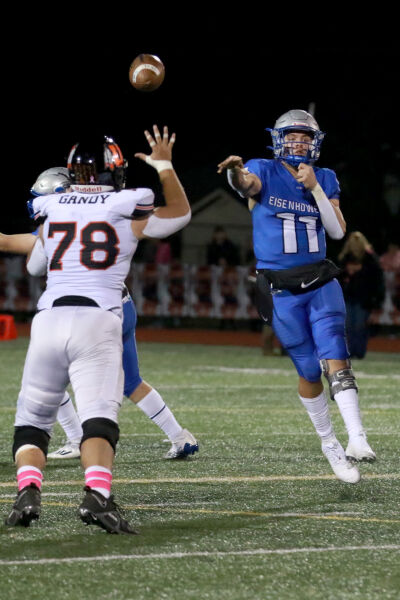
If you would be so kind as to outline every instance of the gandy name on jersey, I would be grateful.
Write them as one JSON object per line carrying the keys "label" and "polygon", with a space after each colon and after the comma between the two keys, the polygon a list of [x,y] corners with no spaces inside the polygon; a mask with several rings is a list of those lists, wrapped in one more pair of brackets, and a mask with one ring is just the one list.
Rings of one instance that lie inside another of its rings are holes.
{"label": "gandy name on jersey", "polygon": [[[284,269],[317,262],[326,257],[326,245],[325,232],[316,203],[311,192],[298,182],[279,160],[251,159],[245,166],[249,172],[258,176],[262,184],[261,192],[252,211],[254,252],[257,259],[256,268],[261,269]],[[335,173],[331,170],[314,167],[315,174],[318,182],[324,190],[328,198],[339,198],[340,190]]]}
{"label": "gandy name on jersey", "polygon": [[89,298],[106,310],[113,310],[121,315],[123,283],[129,271],[130,263],[136,249],[138,242],[132,231],[131,220],[138,215],[142,216],[154,209],[154,194],[149,188],[140,188],[99,194],[78,193],[75,189],[69,193],[40,196],[32,200],[31,205],[34,218],[43,222],[43,243],[47,259],[47,286],[38,303],[38,310],[51,308],[54,301],[63,296],[79,295]]}
{"label": "gandy name on jersey", "polygon": [[70,194],[64,195],[64,194],[59,198],[58,203],[61,204],[98,204],[96,203],[104,204],[107,199],[111,194],[105,194],[95,195],[91,194],[87,195],[76,195]]}

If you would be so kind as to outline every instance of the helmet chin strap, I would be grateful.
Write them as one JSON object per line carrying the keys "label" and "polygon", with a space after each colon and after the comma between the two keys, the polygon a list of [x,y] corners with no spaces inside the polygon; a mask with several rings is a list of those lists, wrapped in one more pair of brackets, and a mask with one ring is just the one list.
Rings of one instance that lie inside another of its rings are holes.
{"label": "helmet chin strap", "polygon": [[281,164],[295,177],[298,171],[298,165],[294,165],[284,159],[278,159]]}
{"label": "helmet chin strap", "polygon": [[295,160],[290,157],[293,155],[288,155],[286,156],[282,156],[277,159],[281,162],[285,162],[297,171],[299,167],[300,163],[302,163],[307,164],[312,166],[313,165],[315,161],[312,160],[306,157],[301,157],[301,160],[297,160],[298,155],[295,155]]}
{"label": "helmet chin strap", "polygon": [[286,158],[283,158],[279,161],[281,162],[288,166],[296,171],[298,171],[299,166],[298,164],[294,164],[284,159]]}

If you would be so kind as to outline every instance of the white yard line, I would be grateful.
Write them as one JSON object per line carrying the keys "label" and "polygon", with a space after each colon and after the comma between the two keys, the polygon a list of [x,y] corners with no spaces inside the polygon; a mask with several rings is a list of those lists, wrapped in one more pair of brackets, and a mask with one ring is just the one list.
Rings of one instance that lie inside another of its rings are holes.
{"label": "white yard line", "polygon": [[[266,368],[241,368],[233,367],[211,366],[197,366],[194,370],[214,371],[214,372],[243,374],[254,375],[278,375],[287,377],[290,376],[297,376],[294,370]],[[371,374],[355,370],[354,368],[356,377],[362,379],[381,379],[388,380],[386,379],[400,380],[400,375],[396,374]]]}
{"label": "white yard line", "polygon": [[[240,517],[258,517],[273,520],[287,519],[314,520],[341,521],[369,523],[391,524],[400,525],[400,519],[395,519],[375,517],[365,517],[357,513],[348,512],[316,513],[303,513],[289,512],[283,513],[243,510],[221,509],[215,508],[193,507],[190,502],[185,504],[190,506],[186,508],[180,504],[157,504],[135,505],[123,504],[124,510],[143,511],[174,512],[184,514],[196,515]],[[48,506],[70,508],[76,508],[75,504],[68,503],[57,501],[51,501],[45,500],[41,505]],[[9,495],[2,495],[0,498],[0,504],[6,504],[10,502]],[[49,496],[58,496],[55,494],[49,494]]]}
{"label": "white yard line", "polygon": [[[157,503],[145,505],[138,505],[133,507],[134,510],[151,510],[159,508],[164,509],[179,509],[186,506],[190,509],[194,506],[198,505],[207,506],[217,506],[221,503],[217,501],[190,501],[186,502]],[[339,517],[357,517],[361,517],[363,513],[351,511],[342,511],[344,512],[332,511],[334,512],[314,513],[298,513],[294,512],[280,513],[264,513],[269,515],[283,517],[330,517],[334,516]],[[78,497],[82,496],[82,492],[49,492],[41,494],[42,499],[45,498]],[[0,494],[0,499],[15,499],[15,493],[9,493],[7,494]],[[233,511],[205,508],[206,511],[211,510],[213,512],[230,513]],[[246,514],[246,512],[253,515],[252,511],[238,511],[242,514]],[[194,510],[194,512],[201,510],[203,510],[199,508]]]}
{"label": "white yard line", "polygon": [[134,554],[104,555],[85,557],[57,558],[47,558],[31,560],[0,560],[0,566],[42,565],[99,562],[119,561],[126,560],[141,560],[145,559],[150,560],[175,559],[190,558],[221,558],[233,556],[244,556],[285,555],[334,552],[381,551],[396,551],[400,550],[400,545],[366,545],[362,546],[341,546],[292,548],[270,549],[261,548],[252,550],[229,551],[179,552],[163,553],[141,554]]}
{"label": "white yard line", "polygon": [[[155,508],[179,509],[186,506],[190,508],[193,506],[217,506],[221,503],[217,501],[182,501],[184,502],[170,503],[157,503],[149,505],[139,505],[134,508],[138,510],[142,509],[144,510],[148,509],[151,510]],[[53,498],[82,498],[82,491],[76,491],[74,492],[42,492],[41,496],[42,500],[46,498],[52,499]],[[325,515],[350,515],[354,516],[361,515],[361,513],[355,512],[334,512],[330,513],[322,513]],[[0,494],[0,501],[3,500],[15,499],[16,493]],[[46,502],[42,503],[46,505]],[[289,512],[288,515],[283,516],[289,516]]]}
{"label": "white yard line", "polygon": [[[287,481],[307,481],[330,480],[336,480],[335,474],[323,475],[273,475],[265,476],[265,475],[226,477],[215,477],[211,476],[176,478],[172,477],[156,478],[119,479],[117,478],[113,479],[113,484],[153,484],[174,483],[178,484],[215,483],[241,483]],[[395,473],[377,474],[372,473],[363,475],[363,478],[369,480],[395,480],[400,479],[400,473]],[[83,485],[83,479],[78,480],[46,481],[43,483],[44,489],[48,486],[60,486]],[[15,487],[17,483],[13,482],[0,482],[0,488]]]}
{"label": "white yard line", "polygon": [[[253,432],[246,432],[246,438],[251,437],[265,437],[294,436],[299,437],[299,431],[290,431],[276,432],[278,431],[271,432],[261,431],[257,432],[251,431]],[[160,437],[160,433],[154,432],[156,433],[120,433],[120,438],[141,437]],[[396,436],[400,435],[400,430],[383,432],[378,430],[368,429],[367,431],[368,435],[391,436]],[[232,433],[218,433],[218,439],[228,438],[232,440]],[[308,436],[316,437],[315,431],[311,431],[305,432],[301,432],[301,437]],[[195,432],[198,437],[203,436],[212,436],[215,434],[208,432],[201,432],[197,431]],[[162,440],[162,443],[170,443],[170,440]],[[233,443],[237,444],[236,439]]]}
{"label": "white yard line", "polygon": [[195,370],[210,371],[225,373],[249,374],[252,375],[270,375],[291,376],[296,377],[296,372],[293,370],[284,369],[262,368],[245,368],[233,367],[213,366],[209,366],[206,365],[202,366],[195,367]]}
{"label": "white yard line", "polygon": [[[46,497],[66,497],[71,498],[72,496],[75,497],[79,498],[82,496],[82,492],[74,491],[76,492],[43,492],[41,493],[41,497],[42,499]],[[5,499],[9,498],[14,499],[16,495],[16,491],[15,493],[1,494],[0,495],[0,499]]]}

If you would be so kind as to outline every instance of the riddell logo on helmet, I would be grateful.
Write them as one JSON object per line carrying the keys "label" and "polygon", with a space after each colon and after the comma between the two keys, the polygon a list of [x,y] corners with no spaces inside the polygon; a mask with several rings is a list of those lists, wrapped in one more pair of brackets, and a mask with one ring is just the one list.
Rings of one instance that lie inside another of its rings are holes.
{"label": "riddell logo on helmet", "polygon": [[85,192],[90,193],[100,192],[104,190],[104,186],[100,185],[90,184],[86,185],[80,184],[75,185],[71,186],[74,190],[85,193]]}

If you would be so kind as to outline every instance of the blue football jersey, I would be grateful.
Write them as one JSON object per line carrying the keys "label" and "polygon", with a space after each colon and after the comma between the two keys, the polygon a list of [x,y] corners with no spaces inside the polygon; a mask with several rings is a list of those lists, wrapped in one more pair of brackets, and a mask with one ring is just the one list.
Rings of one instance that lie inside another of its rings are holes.
{"label": "blue football jersey", "polygon": [[[251,159],[244,165],[248,170],[258,176],[262,183],[262,187],[259,200],[252,211],[254,252],[257,260],[256,267],[260,269],[266,268],[279,270],[312,263],[324,259],[326,255],[326,247],[325,232],[316,203],[312,194],[277,160],[259,159]],[[330,169],[314,167],[316,178],[329,199],[339,198],[340,188],[335,173]]]}

